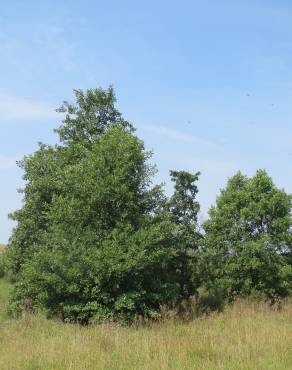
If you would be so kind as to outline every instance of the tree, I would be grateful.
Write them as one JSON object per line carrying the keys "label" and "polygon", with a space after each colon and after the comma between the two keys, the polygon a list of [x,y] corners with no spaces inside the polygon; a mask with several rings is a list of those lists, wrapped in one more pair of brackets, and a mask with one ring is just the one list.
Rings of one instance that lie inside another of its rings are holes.
{"label": "tree", "polygon": [[[40,145],[38,151],[21,162],[26,182],[23,208],[13,216],[18,223],[10,242],[10,259],[17,276],[11,307],[17,311],[27,308],[45,310],[48,315],[59,315],[63,320],[84,323],[105,320],[120,320],[129,322],[138,316],[156,317],[162,304],[173,305],[183,298],[181,276],[184,272],[177,268],[181,263],[182,240],[190,240],[183,235],[188,209],[193,207],[194,216],[198,207],[197,203],[186,204],[175,194],[170,203],[171,212],[164,206],[167,202],[160,186],[151,185],[155,168],[148,163],[151,153],[145,150],[143,142],[134,135],[133,127],[123,120],[114,107],[114,96],[112,90],[104,91],[99,89],[86,92],[76,91],[77,105],[64,104],[67,115],[60,129],[56,130],[59,134],[61,143],[55,146]],[[187,184],[179,185],[177,192],[183,186],[194,190],[192,197],[197,194],[192,184],[196,179],[195,175]],[[177,219],[172,215],[181,208],[180,201],[184,208],[182,218]],[[182,284],[189,285],[185,277]]]}
{"label": "tree", "polygon": [[196,183],[198,181],[200,174],[199,172],[193,174],[186,171],[170,171],[171,180],[174,182],[174,191],[167,203],[168,209],[170,213],[172,222],[175,226],[175,234],[177,247],[176,250],[177,257],[175,260],[176,265],[172,269],[178,272],[178,279],[180,284],[182,297],[187,298],[191,295],[196,293],[197,287],[200,285],[198,277],[194,272],[197,267],[198,248],[202,238],[199,228],[198,221],[198,215],[200,208],[197,198],[198,189]]}
{"label": "tree", "polygon": [[106,90],[100,89],[90,89],[85,92],[81,90],[75,90],[76,104],[66,102],[57,110],[66,114],[61,126],[55,130],[59,134],[60,144],[52,146],[40,143],[37,151],[31,155],[25,157],[18,163],[24,172],[23,178],[26,183],[25,188],[20,191],[24,194],[23,207],[9,216],[18,223],[9,242],[9,258],[12,271],[17,274],[25,262],[42,243],[42,238],[50,224],[48,216],[53,197],[62,193],[64,173],[83,159],[87,152],[91,150],[92,143],[99,139],[101,135],[109,124],[118,124],[131,132],[133,128],[121,115],[114,106],[116,100],[112,86]]}
{"label": "tree", "polygon": [[68,146],[72,144],[80,143],[90,148],[91,144],[97,139],[98,139],[108,125],[114,123],[118,123],[123,127],[131,129],[132,125],[123,119],[121,114],[115,107],[116,100],[113,88],[111,86],[106,90],[100,89],[90,89],[85,92],[79,89],[74,90],[77,103],[73,104],[64,101],[62,106],[57,111],[66,114],[63,124],[57,129],[54,131],[59,134],[60,140],[64,145]]}
{"label": "tree", "polygon": [[291,196],[275,186],[272,180],[263,170],[259,170],[254,177],[248,178],[239,172],[229,180],[226,189],[222,190],[214,206],[209,210],[210,219],[205,223],[204,228],[206,233],[203,264],[204,274],[207,284],[214,285],[223,289],[229,298],[239,295],[247,295],[255,292],[260,293],[269,298],[287,295],[290,289],[291,271],[287,257],[291,252]]}
{"label": "tree", "polygon": [[170,171],[171,180],[174,182],[174,193],[171,198],[169,202],[170,211],[173,215],[174,220],[176,224],[181,226],[184,228],[191,229],[191,231],[196,231],[197,225],[197,219],[200,206],[196,198],[198,191],[197,185],[195,183],[199,180],[200,172],[192,174],[188,172],[184,171]]}

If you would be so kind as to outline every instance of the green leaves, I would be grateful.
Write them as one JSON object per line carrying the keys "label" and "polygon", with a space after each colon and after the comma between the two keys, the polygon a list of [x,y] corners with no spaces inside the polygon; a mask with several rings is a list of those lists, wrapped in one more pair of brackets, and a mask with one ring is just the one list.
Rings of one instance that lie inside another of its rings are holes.
{"label": "green leaves", "polygon": [[222,298],[227,296],[230,300],[239,295],[257,294],[273,299],[291,293],[291,244],[291,196],[276,187],[264,171],[258,171],[254,177],[248,178],[239,173],[229,180],[226,189],[222,190],[215,206],[210,209],[210,218],[204,225],[205,234],[201,234],[198,222],[199,204],[197,200],[199,172],[171,171],[170,176],[175,185],[172,197],[166,198],[161,185],[153,186],[152,182],[156,169],[148,163],[152,153],[145,150],[143,142],[135,136],[133,128],[116,109],[114,91],[110,89],[75,90],[76,104],[66,103],[58,110],[66,114],[62,124],[57,131],[61,142],[54,146],[41,144],[35,153],[25,157],[19,164],[24,172],[23,207],[10,216],[18,223],[10,241],[5,263],[17,277],[11,305],[15,313],[24,310],[43,310],[50,316],[58,315],[64,321],[87,323],[111,320],[129,323],[139,317],[158,318],[161,305],[172,307],[200,291],[205,312],[223,304]]}
{"label": "green leaves", "polygon": [[224,285],[227,293],[231,298],[235,295],[247,295],[254,291],[258,291],[270,298],[278,295],[284,296],[289,293],[286,282],[283,278],[282,272],[288,262],[285,255],[291,248],[291,196],[282,190],[276,188],[271,179],[265,171],[259,170],[253,178],[248,178],[239,173],[229,180],[226,189],[222,190],[220,195],[217,199],[216,206],[210,210],[210,218],[204,226],[206,232],[205,249],[205,258],[208,263],[209,270],[208,275],[210,279],[218,284]]}
{"label": "green leaves", "polygon": [[114,88],[110,87],[106,90],[100,89],[90,89],[85,92],[81,90],[74,90],[76,98],[76,104],[72,104],[65,101],[61,107],[57,111],[66,114],[65,118],[61,127],[55,130],[59,134],[60,140],[65,145],[67,146],[73,143],[80,143],[85,146],[90,148],[92,143],[99,138],[109,124],[117,123],[130,130],[132,129],[131,124],[124,120],[114,105],[116,100],[113,89]]}
{"label": "green leaves", "polygon": [[[53,147],[41,144],[39,150],[31,156],[25,157],[21,164],[25,172],[24,207],[13,216],[18,223],[10,242],[10,256],[11,264],[18,275],[18,282],[15,287],[13,305],[20,310],[29,299],[31,309],[43,309],[50,315],[58,315],[64,320],[84,323],[106,319],[131,320],[138,315],[147,316],[158,312],[161,304],[175,304],[181,297],[179,278],[176,266],[185,252],[175,236],[176,226],[165,206],[165,197],[160,186],[152,186],[152,179],[156,169],[148,163],[151,153],[145,150],[143,142],[135,136],[131,127],[114,107],[115,98],[111,87],[108,91],[100,90],[76,91],[77,105],[65,104],[62,110],[68,114],[58,131],[62,143]],[[175,209],[179,211],[180,205],[176,202]],[[190,206],[185,204],[184,212]]]}

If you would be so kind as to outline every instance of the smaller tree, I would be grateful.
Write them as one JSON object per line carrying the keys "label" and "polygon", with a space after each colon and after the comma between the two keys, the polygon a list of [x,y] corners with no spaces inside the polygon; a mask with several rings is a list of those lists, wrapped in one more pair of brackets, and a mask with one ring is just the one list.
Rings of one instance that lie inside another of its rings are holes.
{"label": "smaller tree", "polygon": [[172,269],[177,272],[178,278],[180,285],[182,298],[187,298],[191,295],[196,293],[196,290],[199,284],[198,277],[193,273],[196,269],[198,248],[202,236],[200,233],[198,223],[198,215],[200,206],[197,200],[198,188],[196,184],[200,176],[199,172],[193,174],[185,171],[170,171],[171,179],[174,183],[174,191],[167,203],[168,209],[170,213],[171,220],[174,225],[173,231],[176,242],[176,254],[175,265]]}
{"label": "smaller tree", "polygon": [[202,267],[202,274],[205,278],[206,284],[216,286],[223,289],[226,295],[231,299],[238,295],[246,295],[256,292],[270,298],[287,295],[291,287],[290,268],[287,258],[287,254],[291,249],[291,196],[284,191],[277,188],[265,171],[259,170],[254,177],[248,178],[239,172],[229,180],[226,188],[221,191],[215,206],[210,209],[210,218],[204,225],[206,234]]}

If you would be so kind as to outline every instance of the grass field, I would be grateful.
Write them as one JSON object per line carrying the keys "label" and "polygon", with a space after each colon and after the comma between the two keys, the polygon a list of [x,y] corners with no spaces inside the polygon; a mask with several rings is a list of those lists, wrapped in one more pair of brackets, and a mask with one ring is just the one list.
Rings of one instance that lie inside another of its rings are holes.
{"label": "grass field", "polygon": [[124,328],[107,325],[87,327],[65,324],[38,316],[26,316],[19,320],[9,320],[5,315],[5,306],[11,285],[2,279],[0,283],[0,369],[7,370],[50,369],[59,370],[72,369],[76,370],[91,369],[159,369],[242,370],[287,370],[292,369],[292,304],[286,304],[281,311],[274,311],[264,305],[255,305],[244,303],[238,303],[232,308],[227,309],[223,314],[215,315],[206,319],[199,319],[186,324],[171,323],[157,324],[151,327],[136,328]]}

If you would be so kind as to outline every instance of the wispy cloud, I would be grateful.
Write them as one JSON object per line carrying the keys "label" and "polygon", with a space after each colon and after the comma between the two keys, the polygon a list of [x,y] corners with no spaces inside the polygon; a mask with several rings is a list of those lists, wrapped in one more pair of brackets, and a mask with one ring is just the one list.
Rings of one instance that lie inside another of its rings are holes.
{"label": "wispy cloud", "polygon": [[216,147],[219,145],[215,143],[205,139],[195,136],[190,133],[171,128],[170,127],[162,126],[142,125],[144,126],[139,126],[139,128],[145,131],[168,138],[178,141],[186,143],[194,144],[200,146],[211,146]]}
{"label": "wispy cloud", "polygon": [[56,113],[53,107],[51,107],[47,104],[29,99],[22,98],[3,94],[0,94],[0,124],[8,120],[25,120],[46,119],[56,117]]}

